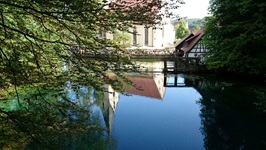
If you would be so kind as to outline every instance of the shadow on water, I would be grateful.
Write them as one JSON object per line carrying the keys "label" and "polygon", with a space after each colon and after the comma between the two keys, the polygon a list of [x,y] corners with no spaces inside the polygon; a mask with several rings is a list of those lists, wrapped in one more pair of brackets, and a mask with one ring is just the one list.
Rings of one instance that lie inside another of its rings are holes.
{"label": "shadow on water", "polygon": [[266,90],[264,86],[264,88],[248,85],[243,81],[241,82],[245,84],[239,84],[240,82],[235,83],[231,82],[220,81],[209,79],[199,79],[195,78],[192,80],[195,88],[203,97],[197,101],[201,107],[200,117],[201,117],[202,126],[201,130],[203,135],[205,136],[204,141],[206,149],[254,149],[258,150],[262,149],[266,149]]}

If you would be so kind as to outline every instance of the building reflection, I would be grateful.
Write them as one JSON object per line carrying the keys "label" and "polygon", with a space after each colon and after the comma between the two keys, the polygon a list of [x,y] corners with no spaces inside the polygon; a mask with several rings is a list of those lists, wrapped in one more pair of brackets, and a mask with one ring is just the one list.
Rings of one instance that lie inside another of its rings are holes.
{"label": "building reflection", "polygon": [[[185,78],[183,74],[167,75],[161,73],[151,72],[147,74],[132,74],[128,76],[128,79],[133,82],[132,83],[133,86],[130,86],[126,87],[124,92],[129,95],[136,95],[154,99],[157,100],[163,100],[165,94],[166,88],[167,87],[190,87],[194,86],[192,80]],[[102,103],[101,107],[103,114],[104,120],[107,128],[111,131],[112,129],[112,125],[116,109],[119,99],[119,92],[115,91],[110,85],[104,85],[104,88],[106,92],[104,92],[104,100]]]}
{"label": "building reflection", "polygon": [[104,101],[102,103],[101,109],[102,109],[104,120],[106,124],[106,127],[110,130],[112,130],[112,124],[114,116],[114,113],[116,109],[118,102],[119,98],[119,94],[109,85],[104,85],[104,88],[106,92],[104,92]]}
{"label": "building reflection", "polygon": [[[176,88],[191,87],[198,91],[202,97],[200,97],[197,101],[201,108],[199,115],[201,119],[201,131],[204,136],[204,147],[207,149],[266,149],[265,140],[266,127],[265,114],[265,104],[264,107],[264,111],[261,110],[261,102],[265,102],[265,100],[261,100],[265,97],[265,93],[257,90],[259,89],[243,88],[238,85],[227,85],[222,82],[205,78],[203,78],[191,75],[175,74],[170,74],[153,73],[145,75],[132,75],[128,77],[136,87],[126,88],[125,92],[129,94],[142,96],[156,99],[163,100],[165,94],[166,88]],[[114,115],[119,98],[119,93],[115,92],[112,88],[113,87],[105,85],[106,89],[110,92],[105,93],[105,98],[102,105],[102,109],[107,127],[111,130],[114,117]]]}
{"label": "building reflection", "polygon": [[164,80],[164,78],[162,74],[152,74],[154,75],[146,76],[140,76],[142,75],[134,76],[130,76],[128,77],[132,82],[134,86],[129,87],[125,89],[125,92],[128,94],[137,95],[151,98],[156,99],[162,100],[164,96],[165,92],[165,87],[163,86]]}
{"label": "building reflection", "polygon": [[[153,74],[140,75],[128,76],[129,80],[131,80],[134,86],[130,86],[125,89],[125,93],[131,95],[137,95],[151,98],[156,99],[162,100],[164,96],[165,91],[165,87],[163,85],[164,76],[161,74],[155,73],[151,73]],[[112,125],[114,117],[114,115],[119,99],[119,93],[114,90],[110,85],[105,85],[103,86],[106,92],[104,92],[104,99],[101,105],[101,107],[105,123],[107,128],[111,131],[112,129]]]}
{"label": "building reflection", "polygon": [[[163,74],[162,72],[164,67],[164,63],[162,62],[136,62],[136,65],[140,65],[141,73],[128,73],[128,79],[132,82],[132,86],[125,87],[124,92],[129,95],[136,95],[145,97],[157,100],[163,100],[165,93],[167,87],[193,87],[193,83],[192,80],[186,77],[182,74]],[[104,85],[105,91],[104,96],[104,100],[101,107],[106,125],[107,129],[108,127],[111,132],[112,128],[112,124],[114,116],[115,111],[119,100],[119,93],[114,90],[110,85]]]}

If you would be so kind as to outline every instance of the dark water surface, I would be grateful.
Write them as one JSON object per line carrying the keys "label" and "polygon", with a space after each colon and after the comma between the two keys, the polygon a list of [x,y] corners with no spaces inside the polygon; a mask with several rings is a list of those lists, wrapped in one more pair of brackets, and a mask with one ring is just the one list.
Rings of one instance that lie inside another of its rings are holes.
{"label": "dark water surface", "polygon": [[[21,90],[24,101],[20,106],[14,100],[6,102],[1,101],[0,134],[0,149],[91,149],[146,150],[176,150],[227,149],[248,149],[255,150],[266,149],[266,89],[265,85],[258,85],[248,84],[244,81],[235,81],[219,80],[215,77],[211,77],[181,74],[173,75],[165,75],[158,73],[153,73],[144,75],[129,75],[129,78],[141,89],[126,88],[127,95],[114,91],[109,85],[104,86],[109,92],[102,93],[84,86],[74,86],[69,83],[62,91],[58,89],[54,91],[41,90],[56,107],[52,107],[46,103],[37,103],[31,108],[31,101],[26,98],[25,93],[34,95],[34,90]],[[66,99],[78,103],[78,106],[84,106],[90,110],[87,112],[82,109],[78,110],[74,106],[70,105],[66,106]],[[104,131],[96,127],[88,131],[82,129],[87,125],[99,125],[110,130]],[[63,120],[59,116],[68,116],[68,120]],[[60,91],[63,95],[56,95]],[[39,99],[36,95],[34,99]],[[23,111],[24,107],[27,111]]]}

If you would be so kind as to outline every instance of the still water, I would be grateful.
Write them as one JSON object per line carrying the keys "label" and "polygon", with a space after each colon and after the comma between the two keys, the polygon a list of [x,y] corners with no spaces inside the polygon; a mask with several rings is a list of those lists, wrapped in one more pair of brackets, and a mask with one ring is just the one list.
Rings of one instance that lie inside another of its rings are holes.
{"label": "still water", "polygon": [[184,87],[178,88],[172,87],[170,88],[165,88],[165,90],[162,97],[149,97],[148,93],[144,96],[134,95],[129,97],[127,96],[120,96],[119,102],[115,112],[115,116],[113,122],[112,132],[111,133],[113,137],[119,140],[118,149],[143,149],[141,150],[150,149],[157,150],[172,149],[204,149],[204,137],[201,132],[200,105],[196,102],[202,97],[193,87]]}
{"label": "still water", "polygon": [[[143,91],[130,90],[126,91],[133,96],[120,95],[116,103],[115,109],[112,109],[112,114],[108,122],[112,122],[110,135],[117,141],[117,149],[126,150],[144,150],[149,149],[158,150],[173,149],[188,150],[211,149],[264,149],[266,146],[266,128],[265,91],[260,91],[260,87],[255,87],[245,86],[241,83],[223,83],[216,80],[207,79],[197,76],[180,74],[174,75],[162,75],[156,74],[151,77],[132,77],[133,82],[141,84]],[[152,84],[149,80],[154,80],[156,84]],[[110,104],[117,100],[109,100]],[[145,83],[151,83],[146,86]],[[157,86],[156,88],[150,86]]]}
{"label": "still water", "polygon": [[[46,103],[36,103],[30,108],[32,102],[25,97],[25,93],[30,94],[38,98],[32,89],[19,91],[23,93],[25,103],[18,105],[15,100],[7,102],[1,102],[0,133],[0,149],[95,149],[105,150],[109,149],[120,150],[190,150],[213,149],[249,149],[254,150],[266,149],[266,88],[264,84],[258,85],[251,84],[244,81],[230,80],[222,80],[215,77],[211,77],[187,74],[164,74],[158,73],[161,69],[161,63],[153,63],[149,64],[145,64],[144,74],[128,74],[129,79],[136,85],[137,89],[128,87],[125,90],[125,95],[113,90],[112,86],[104,85],[107,92],[98,92],[91,88],[84,86],[75,86],[69,83],[62,90],[58,89],[50,91],[45,88],[40,88],[42,93],[46,94],[45,98],[50,100],[49,105]],[[65,105],[67,100],[77,103],[77,106],[82,106],[82,109],[78,109],[72,105]],[[92,130],[83,130],[88,125],[97,127],[91,127]],[[68,116],[66,121],[59,116]],[[97,125],[107,129],[102,131]],[[90,111],[84,111],[84,108]],[[59,92],[63,93],[58,95]]]}

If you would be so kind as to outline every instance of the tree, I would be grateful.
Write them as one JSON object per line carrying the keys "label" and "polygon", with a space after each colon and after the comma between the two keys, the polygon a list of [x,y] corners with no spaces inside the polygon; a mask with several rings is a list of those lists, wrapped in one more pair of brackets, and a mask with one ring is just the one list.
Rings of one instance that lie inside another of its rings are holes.
{"label": "tree", "polygon": [[221,69],[229,71],[245,73],[252,74],[261,74],[265,73],[266,69],[266,52],[265,54],[266,44],[265,40],[266,38],[266,30],[265,25],[266,19],[264,16],[266,10],[265,9],[266,2],[261,0],[257,1],[253,0],[237,0],[233,2],[228,0],[211,0],[210,11],[213,15],[207,19],[205,34],[207,41],[207,46],[209,51],[208,60],[208,66],[213,69]]}
{"label": "tree", "polygon": [[195,30],[200,30],[201,29],[200,25],[196,24],[194,27]]}
{"label": "tree", "polygon": [[118,42],[118,44],[122,44],[122,46],[127,47],[131,45],[129,44],[131,39],[131,35],[129,33],[116,31],[114,33],[114,41]]}
{"label": "tree", "polygon": [[[113,85],[115,81],[107,77],[106,70],[123,78],[122,72],[130,69],[122,66],[133,65],[128,58],[123,56],[124,50],[120,43],[100,37],[99,31],[112,33],[115,31],[129,32],[128,29],[136,24],[146,24],[150,26],[154,26],[160,22],[163,14],[160,10],[169,5],[173,7],[175,2],[179,3],[179,0],[174,0],[170,5],[157,0],[143,0],[132,3],[131,1],[119,1],[109,3],[105,0],[77,0],[73,2],[68,0],[46,1],[33,0],[29,1],[25,0],[12,1],[4,0],[0,2],[0,16],[1,20],[0,25],[0,73],[0,85],[5,87],[42,82],[51,83],[68,80],[75,82],[83,82],[97,88],[101,88],[102,82]],[[114,57],[96,57],[88,59],[83,57],[78,53],[86,51],[95,54],[101,54],[112,53]],[[68,66],[68,70],[62,70],[62,66]],[[170,13],[165,14],[170,16]]]}
{"label": "tree", "polygon": [[189,31],[186,27],[186,21],[184,20],[180,20],[178,25],[175,26],[175,33],[177,40],[178,38],[182,38],[185,37],[188,33],[189,35]]}
{"label": "tree", "polygon": [[188,23],[188,28],[191,29],[195,29],[196,26],[200,26],[198,27],[203,28],[204,27],[204,23],[205,17],[201,19],[194,18],[196,19],[186,19],[186,20]]}
{"label": "tree", "polygon": [[[202,97],[197,101],[200,106],[201,104],[200,118],[201,116],[202,124],[201,131],[204,136],[204,145],[205,149],[237,149],[241,148],[250,149],[266,149],[265,140],[266,125],[265,116],[265,104],[266,100],[265,98],[266,94],[264,89],[259,89],[254,87],[244,86],[240,86],[237,84],[232,84],[232,79],[228,80],[217,80],[217,78],[213,79],[209,78],[203,79],[193,79],[193,87],[200,93]],[[240,78],[235,78],[234,82],[236,82]],[[230,86],[227,86],[229,82]]]}
{"label": "tree", "polygon": [[[127,1],[118,0],[109,4],[107,0],[77,0],[73,1],[67,0],[41,1],[43,0],[18,0],[14,1],[6,0],[0,0],[0,94],[0,100],[4,103],[11,98],[17,100],[20,110],[13,110],[11,111],[0,108],[0,114],[1,126],[7,126],[11,128],[10,135],[17,135],[12,129],[18,129],[22,132],[18,136],[30,138],[30,140],[35,140],[44,136],[53,137],[53,134],[75,132],[85,132],[99,128],[86,123],[79,126],[78,131],[69,129],[77,127],[79,122],[86,120],[91,116],[89,108],[80,107],[78,101],[74,102],[68,97],[58,99],[58,94],[67,95],[67,89],[63,88],[71,85],[71,88],[77,89],[81,86],[91,87],[95,90],[103,90],[103,84],[110,84],[115,90],[121,90],[121,80],[128,81],[123,72],[134,71],[136,67],[125,54],[125,50],[122,43],[102,37],[99,33],[114,33],[115,31],[126,32],[136,24],[144,24],[153,27],[161,22],[162,14],[161,9],[166,6],[166,11],[174,7],[179,4],[180,0],[171,0],[170,4],[164,3],[160,0],[155,0]],[[48,89],[54,87],[55,92],[47,98],[47,92],[43,92],[43,87]],[[33,89],[24,93],[20,89],[27,87]],[[65,123],[73,116],[78,117],[72,121]],[[165,15],[171,15],[169,12]],[[86,100],[90,101],[90,97]]]}
{"label": "tree", "polygon": [[[83,86],[75,87],[70,84],[66,86],[40,85],[38,87],[24,87],[18,89],[19,96],[24,99],[20,106],[12,104],[7,108],[5,103],[0,102],[0,149],[23,149],[27,148],[34,149],[68,149],[71,147],[75,147],[78,149],[84,149],[84,145],[91,148],[93,145],[107,149],[109,139],[105,129],[99,125],[106,122],[100,122],[96,113],[90,113],[91,109],[88,109],[93,105],[102,103],[104,99],[97,99],[95,103],[92,103],[89,98],[94,94],[101,94],[92,89]],[[15,92],[9,91],[2,94],[6,94],[11,101],[6,102],[8,103],[17,103]],[[70,99],[72,103],[68,103]],[[76,142],[72,142],[74,138]]]}

